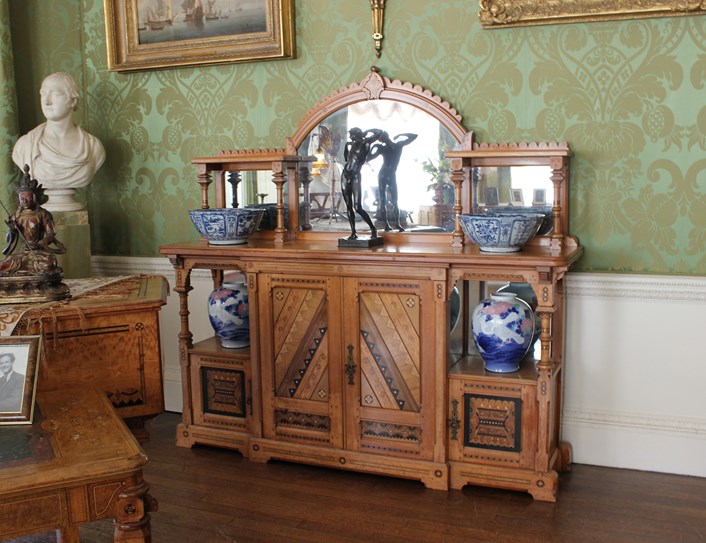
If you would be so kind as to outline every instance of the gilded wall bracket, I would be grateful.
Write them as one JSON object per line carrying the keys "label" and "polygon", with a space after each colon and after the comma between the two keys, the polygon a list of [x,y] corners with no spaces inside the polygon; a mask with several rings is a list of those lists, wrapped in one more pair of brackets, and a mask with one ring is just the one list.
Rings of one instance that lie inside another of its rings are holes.
{"label": "gilded wall bracket", "polygon": [[372,15],[372,21],[373,29],[372,38],[374,42],[376,58],[380,58],[382,50],[383,31],[385,0],[370,0],[370,3]]}

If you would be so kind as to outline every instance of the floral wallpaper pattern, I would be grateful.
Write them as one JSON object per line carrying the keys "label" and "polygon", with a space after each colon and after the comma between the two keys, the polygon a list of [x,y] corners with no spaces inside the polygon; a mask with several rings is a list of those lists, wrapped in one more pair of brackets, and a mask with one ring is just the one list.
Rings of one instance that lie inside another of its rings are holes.
{"label": "floral wallpaper pattern", "polygon": [[[423,85],[452,103],[479,141],[567,140],[572,148],[571,229],[587,250],[576,268],[584,270],[706,275],[706,18],[699,16],[483,30],[477,20],[477,5],[466,0],[390,2],[387,6],[382,58],[376,60],[372,43],[369,5],[364,1],[296,2],[297,58],[293,60],[120,74],[107,71],[103,5],[99,0],[52,0],[50,10],[43,0],[9,0],[16,67],[19,104],[20,130],[24,132],[42,120],[36,93],[43,76],[56,70],[70,71],[81,83],[85,101],[75,120],[103,141],[109,157],[86,194],[91,218],[93,253],[104,255],[155,256],[161,244],[197,238],[185,212],[200,202],[191,158],[233,148],[281,147],[308,109],[331,91],[363,78],[373,63],[386,76]],[[6,28],[0,28],[0,40],[6,42]]]}
{"label": "floral wallpaper pattern", "polygon": [[[14,69],[8,5],[7,0],[0,0],[0,135],[0,158],[0,176],[4,179],[13,179],[16,169],[11,158],[12,147],[19,136],[17,121],[17,108]],[[0,200],[5,206],[14,208],[14,194],[10,183],[2,183],[0,187]],[[0,214],[4,218],[5,212],[1,209]]]}

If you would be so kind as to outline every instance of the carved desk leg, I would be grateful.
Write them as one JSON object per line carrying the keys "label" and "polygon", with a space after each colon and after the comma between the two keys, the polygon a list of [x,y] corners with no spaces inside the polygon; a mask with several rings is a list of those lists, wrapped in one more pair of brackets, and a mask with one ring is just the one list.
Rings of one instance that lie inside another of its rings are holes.
{"label": "carved desk leg", "polygon": [[151,543],[151,529],[149,512],[157,511],[158,505],[156,500],[148,493],[149,485],[143,481],[137,486],[125,489],[119,496],[115,506],[115,517],[114,524],[115,528],[114,543]]}

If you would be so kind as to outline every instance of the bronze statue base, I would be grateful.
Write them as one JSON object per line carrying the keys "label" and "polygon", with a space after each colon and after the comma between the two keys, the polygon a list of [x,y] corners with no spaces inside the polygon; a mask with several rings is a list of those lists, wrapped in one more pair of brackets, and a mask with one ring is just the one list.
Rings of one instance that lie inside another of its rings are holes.
{"label": "bronze statue base", "polygon": [[350,247],[367,248],[371,247],[380,246],[384,244],[384,239],[380,236],[376,237],[364,237],[351,239],[349,238],[338,238],[338,247]]}
{"label": "bronze statue base", "polygon": [[29,275],[0,276],[0,302],[7,304],[34,303],[40,302],[59,301],[72,297],[69,287],[62,282],[63,278],[63,272],[46,274]]}

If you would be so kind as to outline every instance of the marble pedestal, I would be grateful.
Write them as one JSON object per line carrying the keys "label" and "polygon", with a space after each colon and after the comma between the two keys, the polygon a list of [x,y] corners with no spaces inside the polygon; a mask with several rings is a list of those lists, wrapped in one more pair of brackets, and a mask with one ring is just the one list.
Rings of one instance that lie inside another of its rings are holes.
{"label": "marble pedestal", "polygon": [[87,210],[78,211],[53,211],[52,215],[54,219],[57,239],[65,245],[67,250],[65,254],[57,255],[58,264],[64,269],[64,278],[86,278],[92,276],[91,259],[90,227]]}

